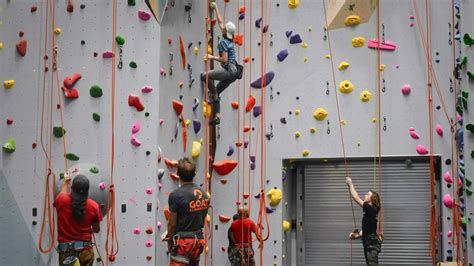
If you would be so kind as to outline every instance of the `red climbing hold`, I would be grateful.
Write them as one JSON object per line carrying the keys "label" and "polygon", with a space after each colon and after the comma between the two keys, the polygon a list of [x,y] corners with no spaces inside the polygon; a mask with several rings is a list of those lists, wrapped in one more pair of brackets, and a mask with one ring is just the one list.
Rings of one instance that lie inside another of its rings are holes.
{"label": "red climbing hold", "polygon": [[20,30],[19,35],[20,38],[24,36],[24,32],[22,30],[21,32]]}
{"label": "red climbing hold", "polygon": [[226,175],[230,173],[237,165],[238,163],[235,161],[229,160],[226,160],[222,161],[213,163],[213,167],[216,172],[220,175]]}
{"label": "red climbing hold", "polygon": [[165,163],[168,168],[177,168],[178,164],[178,161],[174,160],[170,160],[166,158],[165,159]]}
{"label": "red climbing hold", "polygon": [[147,226],[145,231],[146,231],[147,234],[152,234],[153,232],[153,228],[149,226]]}
{"label": "red climbing hold", "polygon": [[34,5],[30,7],[30,12],[33,13],[37,11],[37,7],[38,6]]}
{"label": "red climbing hold", "polygon": [[167,40],[168,40],[168,44],[171,45],[172,43],[172,38],[170,35]]}
{"label": "red climbing hold", "polygon": [[171,174],[169,174],[172,179],[177,182],[178,180],[179,182],[179,175],[177,173],[171,172],[169,173]]}
{"label": "red climbing hold", "polygon": [[14,121],[13,118],[9,117],[8,117],[6,121],[7,125],[11,125]]}
{"label": "red climbing hold", "polygon": [[181,34],[179,37],[180,45],[180,52],[182,59],[182,65],[184,71],[186,67],[186,58],[184,45]]}
{"label": "red climbing hold", "polygon": [[128,105],[136,108],[136,110],[140,112],[144,110],[145,108],[141,101],[139,96],[131,94],[130,94],[128,98]]}
{"label": "red climbing hold", "polygon": [[251,111],[254,106],[256,102],[255,96],[254,98],[252,95],[250,95],[245,108],[246,112],[247,112]]}
{"label": "red climbing hold", "polygon": [[241,147],[243,144],[243,142],[239,141],[235,143],[237,147]]}
{"label": "red climbing hold", "polygon": [[239,107],[239,103],[237,101],[233,101],[231,104],[232,108],[234,109],[238,109]]}
{"label": "red climbing hold", "polygon": [[248,63],[250,60],[250,58],[248,57],[244,57],[243,60],[244,63]]}
{"label": "red climbing hold", "polygon": [[75,99],[79,97],[79,94],[76,88],[69,89],[63,86],[62,89],[66,98],[69,99]]}
{"label": "red climbing hold", "polygon": [[72,13],[74,9],[74,4],[73,6],[72,0],[68,0],[67,7],[67,12]]}
{"label": "red climbing hold", "polygon": [[231,218],[223,215],[219,215],[219,220],[224,223],[230,221]]}
{"label": "red climbing hold", "polygon": [[152,260],[152,256],[146,256],[146,258],[148,261]]}
{"label": "red climbing hold", "polygon": [[27,49],[27,40],[20,40],[16,45],[16,47],[18,54],[24,57],[26,55]]}
{"label": "red climbing hold", "polygon": [[225,185],[226,183],[227,185],[228,180],[226,179],[221,179],[220,182]]}
{"label": "red climbing hold", "polygon": [[37,147],[37,143],[33,142],[35,143],[32,143],[32,149],[35,149]]}
{"label": "red climbing hold", "polygon": [[66,76],[66,77],[63,82],[64,86],[66,86],[68,88],[72,88],[78,80],[82,77],[80,73],[75,73],[71,76]]}
{"label": "red climbing hold", "polygon": [[248,199],[250,195],[251,194],[245,193],[244,192],[243,197],[244,199]]}
{"label": "red climbing hold", "polygon": [[178,116],[181,115],[183,108],[183,103],[180,102],[176,100],[173,100],[172,104],[173,108]]}
{"label": "red climbing hold", "polygon": [[250,131],[250,127],[244,127],[244,133],[249,132]]}

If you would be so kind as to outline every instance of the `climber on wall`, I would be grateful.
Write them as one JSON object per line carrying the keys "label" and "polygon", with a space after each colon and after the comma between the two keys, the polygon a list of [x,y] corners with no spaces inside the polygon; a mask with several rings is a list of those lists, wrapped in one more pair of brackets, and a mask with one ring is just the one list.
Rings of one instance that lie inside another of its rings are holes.
{"label": "climber on wall", "polygon": [[170,254],[170,266],[193,265],[199,265],[200,256],[206,244],[204,237],[203,230],[210,200],[206,192],[194,183],[194,178],[196,171],[196,167],[194,161],[186,157],[178,161],[178,168],[177,172],[181,186],[170,194],[168,201],[170,213],[168,223],[168,229],[162,236],[162,241],[168,241],[168,245]]}
{"label": "climber on wall", "polygon": [[[242,76],[242,67],[237,64],[236,55],[236,49],[233,41],[236,28],[235,24],[230,21],[224,25],[222,18],[216,3],[212,2],[210,5],[211,9],[215,10],[217,17],[218,24],[222,32],[222,37],[217,46],[219,54],[219,56],[215,56],[209,53],[206,58],[220,62],[222,69],[212,70],[208,71],[209,97],[214,104],[214,109],[215,119],[209,123],[214,124],[220,124],[220,94],[238,78]],[[206,74],[205,72],[201,74],[201,81],[205,86],[206,78]],[[219,83],[215,86],[214,81],[219,80]]]}
{"label": "climber on wall", "polygon": [[[71,177],[65,173],[61,189],[53,204],[57,211],[58,230],[58,245],[57,250],[59,254],[59,265],[74,265],[79,262],[81,266],[89,266],[93,265],[94,257],[92,238],[92,233],[97,233],[101,230],[99,224],[102,220],[102,214],[98,204],[93,200],[88,198],[89,186],[89,180],[85,176],[78,174],[71,183]],[[71,186],[71,192],[67,193],[70,186]]]}
{"label": "climber on wall", "polygon": [[377,234],[377,217],[381,208],[380,197],[378,193],[373,191],[368,191],[365,195],[364,200],[361,199],[354,186],[350,177],[346,177],[346,183],[350,190],[350,193],[354,201],[363,208],[364,213],[362,221],[362,232],[359,232],[357,228],[350,235],[350,239],[357,239],[361,237],[364,249],[364,253],[367,265],[372,266],[378,265],[378,256],[381,250],[383,236]]}
{"label": "climber on wall", "polygon": [[232,233],[234,243],[230,250],[229,260],[233,266],[247,265],[251,266],[255,265],[254,255],[254,251],[252,245],[252,231],[260,242],[260,238],[257,232],[257,226],[254,221],[249,218],[249,212],[248,208],[244,207],[239,207],[238,211],[239,217],[231,224],[230,229]]}

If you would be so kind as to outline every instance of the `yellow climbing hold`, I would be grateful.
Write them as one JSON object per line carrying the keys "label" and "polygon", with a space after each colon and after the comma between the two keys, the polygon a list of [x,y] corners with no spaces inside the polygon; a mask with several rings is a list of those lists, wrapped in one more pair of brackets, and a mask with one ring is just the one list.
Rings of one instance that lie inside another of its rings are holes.
{"label": "yellow climbing hold", "polygon": [[295,110],[295,115],[298,115],[296,116],[300,115],[301,111],[298,109]]}
{"label": "yellow climbing hold", "polygon": [[298,138],[302,135],[301,134],[299,131],[295,131],[295,137]]}
{"label": "yellow climbing hold", "polygon": [[340,120],[341,125],[346,125],[347,123],[347,121],[345,120]]}
{"label": "yellow climbing hold", "polygon": [[192,146],[192,158],[196,159],[200,155],[201,151],[202,144],[201,143],[197,141],[193,141]]}
{"label": "yellow climbing hold", "polygon": [[209,118],[211,114],[212,108],[210,104],[208,103],[204,103],[203,108],[203,113],[205,117]]}
{"label": "yellow climbing hold", "polygon": [[209,250],[209,248],[206,244],[205,251],[205,253],[208,254]]}
{"label": "yellow climbing hold", "polygon": [[326,117],[328,114],[328,113],[325,109],[321,108],[318,108],[314,111],[313,116],[314,118],[319,121],[323,121]]}
{"label": "yellow climbing hold", "polygon": [[199,51],[199,48],[198,47],[194,47],[194,54],[197,55],[198,55]]}
{"label": "yellow climbing hold", "polygon": [[301,43],[301,45],[302,48],[307,48],[308,46],[309,45],[305,42]]}
{"label": "yellow climbing hold", "polygon": [[0,42],[0,49],[3,49],[3,42]]}
{"label": "yellow climbing hold", "polygon": [[288,0],[288,7],[294,9],[298,7],[300,1],[298,0]]}
{"label": "yellow climbing hold", "polygon": [[13,87],[15,83],[15,80],[5,80],[4,83],[4,87],[5,89],[9,89]]}
{"label": "yellow climbing hold", "polygon": [[360,97],[361,101],[366,102],[370,101],[370,100],[372,96],[371,92],[367,90],[365,90],[361,92]]}
{"label": "yellow climbing hold", "polygon": [[308,27],[308,31],[311,32],[312,31],[312,27]]}
{"label": "yellow climbing hold", "polygon": [[339,89],[341,93],[348,93],[352,92],[354,88],[352,83],[350,81],[346,80],[339,82]]}
{"label": "yellow climbing hold", "polygon": [[58,27],[54,29],[54,33],[57,35],[61,34],[61,28]]}
{"label": "yellow climbing hold", "polygon": [[373,117],[375,118],[372,118],[372,122],[375,123],[377,122],[377,118]]}
{"label": "yellow climbing hold", "polygon": [[316,134],[316,128],[315,127],[311,127],[310,129],[310,133],[314,134],[315,132]]}
{"label": "yellow climbing hold", "polygon": [[386,66],[383,64],[381,64],[379,68],[381,70],[379,71],[384,71]]}
{"label": "yellow climbing hold", "polygon": [[365,42],[365,38],[363,37],[355,37],[352,39],[352,43],[353,47],[360,47],[364,46]]}
{"label": "yellow climbing hold", "polygon": [[350,65],[348,62],[344,61],[343,61],[339,64],[338,69],[341,71],[347,69]]}
{"label": "yellow climbing hold", "polygon": [[354,26],[360,24],[361,19],[360,18],[359,16],[355,15],[351,15],[347,17],[346,17],[344,21],[344,24],[347,26]]}
{"label": "yellow climbing hold", "polygon": [[208,50],[207,48],[208,54],[213,54],[213,50],[211,46],[209,44],[208,46]]}
{"label": "yellow climbing hold", "polygon": [[305,64],[308,60],[308,57],[304,57],[304,62]]}
{"label": "yellow climbing hold", "polygon": [[268,191],[267,195],[270,200],[269,204],[272,206],[274,206],[278,205],[281,201],[283,196],[282,191],[281,189],[273,188]]}
{"label": "yellow climbing hold", "polygon": [[291,229],[291,223],[286,220],[284,220],[283,223],[283,231],[286,232],[290,231]]}
{"label": "yellow climbing hold", "polygon": [[330,59],[331,57],[331,55],[330,54],[326,54],[325,57],[325,58]]}
{"label": "yellow climbing hold", "polygon": [[185,125],[186,123],[186,127],[187,125],[188,127],[191,122],[189,118],[187,121],[186,119]]}
{"label": "yellow climbing hold", "polygon": [[303,149],[302,155],[303,157],[307,157],[310,153],[310,151],[306,149],[304,151]]}

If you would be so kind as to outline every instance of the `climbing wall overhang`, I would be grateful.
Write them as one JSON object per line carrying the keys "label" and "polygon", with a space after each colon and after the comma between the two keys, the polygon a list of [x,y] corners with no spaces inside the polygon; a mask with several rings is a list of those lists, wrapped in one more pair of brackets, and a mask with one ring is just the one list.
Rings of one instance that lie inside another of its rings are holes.
{"label": "climbing wall overhang", "polygon": [[328,4],[327,9],[328,28],[329,30],[341,28],[345,27],[345,19],[350,16],[358,16],[360,19],[360,23],[365,23],[369,21],[374,11],[376,10],[378,1],[376,0],[330,0]]}
{"label": "climbing wall overhang", "polygon": [[168,0],[145,0],[145,2],[152,13],[157,22],[161,25],[161,23],[163,19],[166,12],[166,7],[168,3]]}

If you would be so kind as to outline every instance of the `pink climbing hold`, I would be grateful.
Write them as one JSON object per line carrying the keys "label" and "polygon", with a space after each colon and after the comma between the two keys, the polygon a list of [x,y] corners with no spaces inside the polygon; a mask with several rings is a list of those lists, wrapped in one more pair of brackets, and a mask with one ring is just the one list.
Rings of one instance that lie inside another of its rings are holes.
{"label": "pink climbing hold", "polygon": [[448,171],[444,173],[443,178],[445,181],[445,182],[449,183],[453,183],[453,179],[451,178],[450,173],[449,171]]}
{"label": "pink climbing hold", "polygon": [[447,233],[447,236],[450,237],[452,236],[452,232],[450,229]]}
{"label": "pink climbing hold", "polygon": [[380,49],[382,50],[385,50],[392,51],[396,50],[396,45],[394,42],[388,41],[383,42],[385,41],[379,42],[380,41],[376,38],[369,40],[368,45],[368,47],[374,49],[378,49],[380,45]]}
{"label": "pink climbing hold", "polygon": [[416,152],[417,150],[418,154],[423,155],[429,154],[427,153],[430,151],[420,144],[419,143],[416,147]]}
{"label": "pink climbing hold", "polygon": [[162,76],[166,76],[166,73],[164,69],[162,68],[160,68],[160,75]]}
{"label": "pink climbing hold", "polygon": [[406,95],[410,94],[411,90],[411,88],[409,84],[405,84],[404,86],[403,84],[402,90],[401,88],[402,94]]}
{"label": "pink climbing hold", "polygon": [[106,186],[105,182],[101,182],[99,185],[99,187],[101,190],[105,190]]}
{"label": "pink climbing hold", "polygon": [[139,235],[141,233],[141,229],[139,228],[134,228],[133,230],[134,234]]}
{"label": "pink climbing hold", "polygon": [[139,10],[138,12],[138,16],[141,20],[146,21],[147,21],[151,18],[151,14],[147,11],[143,10]]}
{"label": "pink climbing hold", "polygon": [[141,145],[141,142],[137,139],[135,134],[134,133],[131,137],[130,141],[132,144],[133,145],[137,147]]}
{"label": "pink climbing hold", "polygon": [[226,175],[228,174],[237,166],[238,162],[230,160],[224,160],[222,161],[213,163],[214,170],[220,175]]}
{"label": "pink climbing hold", "polygon": [[107,50],[108,51],[104,51],[102,54],[102,57],[105,58],[110,58],[114,57],[114,55],[113,51]]}
{"label": "pink climbing hold", "polygon": [[158,221],[157,224],[157,228],[160,229],[161,229],[162,225],[162,223]]}
{"label": "pink climbing hold", "polygon": [[146,193],[149,195],[153,194],[153,188],[146,188]]}
{"label": "pink climbing hold", "polygon": [[153,242],[151,241],[146,241],[145,246],[148,247],[152,247],[153,246]]}
{"label": "pink climbing hold", "polygon": [[452,208],[454,206],[454,202],[451,196],[449,195],[451,194],[445,194],[443,198],[443,202],[446,207],[448,208]]}
{"label": "pink climbing hold", "polygon": [[144,110],[145,108],[141,101],[140,97],[138,95],[130,94],[128,98],[128,105],[136,108],[136,110],[140,112]]}
{"label": "pink climbing hold", "polygon": [[142,93],[149,93],[153,91],[153,88],[150,86],[145,86],[141,89]]}
{"label": "pink climbing hold", "polygon": [[132,134],[135,134],[139,132],[141,128],[141,123],[138,121],[137,121],[133,123],[132,130]]}
{"label": "pink climbing hold", "polygon": [[442,137],[443,135],[443,131],[442,126],[438,123],[436,127],[436,131],[438,135]]}
{"label": "pink climbing hold", "polygon": [[161,190],[163,186],[161,183],[158,183],[158,189]]}
{"label": "pink climbing hold", "polygon": [[164,124],[164,119],[161,119],[160,118],[159,123],[160,126]]}
{"label": "pink climbing hold", "polygon": [[412,126],[409,130],[409,132],[410,136],[414,139],[419,139],[419,135],[418,134]]}

